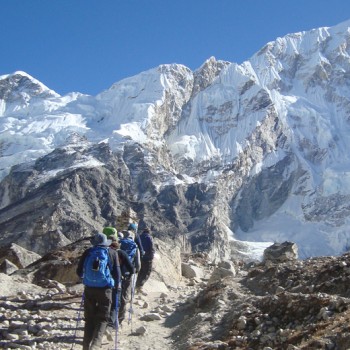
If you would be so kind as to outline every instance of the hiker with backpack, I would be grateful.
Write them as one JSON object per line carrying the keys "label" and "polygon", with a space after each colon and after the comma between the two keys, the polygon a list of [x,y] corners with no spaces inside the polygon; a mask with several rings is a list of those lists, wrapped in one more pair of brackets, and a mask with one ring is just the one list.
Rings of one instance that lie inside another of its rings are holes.
{"label": "hiker with backpack", "polygon": [[110,239],[109,236],[116,234],[117,234],[117,229],[111,226],[108,226],[103,228],[102,233],[103,233],[108,237],[106,238]]}
{"label": "hiker with backpack", "polygon": [[[109,238],[112,242],[111,243],[110,248],[116,250],[118,255],[121,273],[122,279],[122,289],[123,287],[123,281],[128,278],[136,272],[134,266],[130,260],[128,254],[124,251],[120,249],[120,244],[119,240],[121,235],[119,234],[110,235]],[[116,307],[116,300],[117,295],[116,294],[117,290],[113,290],[112,302],[109,320],[108,322],[108,326],[114,328],[116,327],[117,315],[119,311]],[[120,300],[121,295],[120,295],[118,300]]]}
{"label": "hiker with backpack", "polygon": [[138,291],[141,291],[142,287],[150,276],[152,269],[153,260],[155,252],[153,240],[152,236],[151,236],[149,228],[145,227],[143,231],[140,236],[140,241],[143,248],[144,253],[141,259],[141,268],[137,278],[136,287]]}
{"label": "hiker with backpack", "polygon": [[144,256],[144,251],[142,246],[138,232],[137,233],[138,228],[137,224],[133,223],[130,223],[128,227],[128,231],[132,231],[132,232],[134,236],[134,240],[138,247],[140,252],[140,257],[142,258],[143,254]]}
{"label": "hiker with backpack", "polygon": [[122,233],[117,231],[117,229],[111,226],[106,226],[108,227],[104,227],[102,232],[106,235],[108,239],[110,239],[116,235],[118,236],[118,240],[124,237]]}
{"label": "hiker with backpack", "polygon": [[[120,249],[126,252],[129,258],[135,269],[135,271],[137,274],[140,270],[141,265],[140,256],[140,252],[137,245],[134,241],[133,232],[130,230],[126,231],[122,231],[124,238],[120,240]],[[130,300],[133,293],[132,288],[132,275],[128,275],[123,277],[122,284],[122,290],[120,307],[118,317],[120,325],[125,318],[126,308],[126,303]]]}
{"label": "hiker with backpack", "polygon": [[101,348],[103,336],[106,330],[107,324],[109,317],[112,301],[112,293],[113,289],[121,290],[121,274],[117,252],[109,248],[111,241],[107,239],[106,235],[102,233],[96,233],[91,240],[92,247],[85,250],[78,263],[77,272],[78,276],[83,279],[84,289],[84,313],[85,321],[83,341],[83,350],[96,350]]}

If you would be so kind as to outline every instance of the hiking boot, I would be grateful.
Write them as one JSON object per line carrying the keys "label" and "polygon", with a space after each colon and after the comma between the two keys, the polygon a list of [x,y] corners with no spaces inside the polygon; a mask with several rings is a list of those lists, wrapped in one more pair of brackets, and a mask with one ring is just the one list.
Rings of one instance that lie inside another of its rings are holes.
{"label": "hiking boot", "polygon": [[149,295],[144,291],[143,291],[142,287],[138,287],[136,290],[138,294],[145,296]]}
{"label": "hiking boot", "polygon": [[124,319],[123,317],[123,319],[119,319],[118,322],[118,327],[122,327],[122,323]]}
{"label": "hiking boot", "polygon": [[101,348],[101,341],[96,341],[92,343],[90,347],[90,350],[100,350]]}
{"label": "hiking boot", "polygon": [[105,333],[106,337],[108,341],[112,341],[114,340],[112,335],[112,331],[109,329],[107,329]]}

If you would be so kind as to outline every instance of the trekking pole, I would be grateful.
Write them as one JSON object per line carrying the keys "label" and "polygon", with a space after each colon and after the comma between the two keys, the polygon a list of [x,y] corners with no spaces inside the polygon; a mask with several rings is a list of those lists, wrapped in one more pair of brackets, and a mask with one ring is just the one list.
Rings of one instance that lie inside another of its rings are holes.
{"label": "trekking pole", "polygon": [[116,313],[115,330],[115,350],[118,350],[118,340],[119,322],[118,318],[119,308],[119,299],[121,291],[120,289],[117,289],[116,296]]}
{"label": "trekking pole", "polygon": [[116,294],[116,307],[115,305],[116,310],[115,329],[115,350],[118,350],[118,339],[119,321],[118,317],[119,311],[119,302],[122,290],[121,270],[120,266],[119,255],[117,252],[117,259],[116,259],[118,274],[118,279],[116,283],[117,287]]}
{"label": "trekking pole", "polygon": [[131,332],[132,330],[132,323],[133,305],[133,298],[134,298],[136,282],[137,278],[136,279],[137,274],[136,273],[132,275],[132,286],[131,291],[130,306],[129,311],[128,324],[131,324]]}
{"label": "trekking pole", "polygon": [[75,329],[73,338],[73,342],[72,345],[71,350],[73,350],[75,346],[76,336],[77,331],[79,323],[80,323],[80,314],[83,307],[84,301],[84,293],[83,291],[82,296],[81,303],[79,308],[77,316],[77,320]]}

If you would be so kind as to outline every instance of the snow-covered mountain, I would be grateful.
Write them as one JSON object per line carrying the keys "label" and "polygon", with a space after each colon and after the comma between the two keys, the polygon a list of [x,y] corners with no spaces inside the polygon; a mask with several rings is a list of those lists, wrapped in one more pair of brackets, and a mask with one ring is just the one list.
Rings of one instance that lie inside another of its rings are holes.
{"label": "snow-covered mountain", "polygon": [[[96,96],[72,93],[62,97],[26,73],[18,72],[0,77],[0,134],[1,178],[0,221],[6,229],[0,242],[7,243],[11,238],[10,231],[18,228],[17,224],[7,224],[16,217],[16,203],[61,174],[77,169],[108,168],[106,155],[97,154],[97,149],[106,149],[101,145],[107,143],[128,178],[128,197],[141,205],[154,209],[176,229],[184,233],[194,249],[214,247],[217,254],[232,254],[227,248],[241,249],[241,241],[266,242],[290,240],[298,244],[301,257],[339,254],[348,249],[350,234],[350,158],[348,149],[350,134],[350,20],[336,26],[291,34],[269,43],[247,61],[240,65],[210,58],[195,72],[182,65],[163,65],[118,82]],[[73,240],[71,229],[60,227],[60,236]],[[100,227],[109,220],[100,213]],[[254,250],[267,244],[246,244]],[[222,242],[226,242],[226,248],[221,250]]]}

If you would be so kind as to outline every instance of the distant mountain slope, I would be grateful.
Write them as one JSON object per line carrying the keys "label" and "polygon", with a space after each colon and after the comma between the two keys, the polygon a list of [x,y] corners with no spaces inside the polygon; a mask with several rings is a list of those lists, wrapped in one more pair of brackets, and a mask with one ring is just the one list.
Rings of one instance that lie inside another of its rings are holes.
{"label": "distant mountain slope", "polygon": [[[65,173],[69,177],[79,169],[101,168],[110,171],[109,160],[98,154],[100,148],[94,144],[105,143],[118,164],[123,164],[122,172],[116,165],[110,176],[119,171],[117,183],[107,183],[108,191],[115,194],[115,202],[122,201],[123,207],[134,206],[143,221],[151,220],[155,229],[184,233],[194,249],[208,249],[216,256],[228,256],[239,249],[244,254],[250,254],[246,249],[255,249],[256,245],[246,245],[238,241],[266,242],[288,240],[297,242],[302,256],[342,254],[349,247],[350,181],[349,143],[350,87],[350,20],[336,26],[287,35],[269,43],[242,65],[209,58],[195,73],[180,64],[163,65],[116,83],[109,89],[93,97],[77,93],[60,96],[23,71],[0,77],[0,108],[1,204],[0,221],[5,227],[0,243],[8,243],[13,231],[20,229],[15,221],[17,201],[29,195],[23,188],[24,184],[33,192]],[[120,209],[114,207],[108,217],[101,209],[101,200],[96,213],[76,217],[84,228],[78,234],[70,227],[60,228],[60,235],[66,239],[87,234],[96,218],[99,228],[116,216]],[[54,171],[46,169],[52,158],[49,152],[54,152]],[[64,159],[74,153],[74,162],[68,166]],[[54,226],[60,225],[61,215],[55,214]],[[26,226],[33,213],[25,211]],[[32,224],[31,234],[37,235],[37,225]],[[76,142],[85,137],[88,147]],[[83,194],[80,199],[85,203],[91,200]],[[48,221],[47,213],[38,215]],[[158,225],[154,218],[164,223]],[[63,191],[63,198],[70,195]]]}

